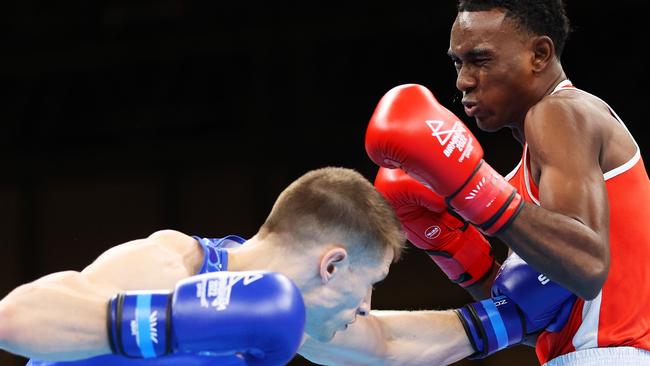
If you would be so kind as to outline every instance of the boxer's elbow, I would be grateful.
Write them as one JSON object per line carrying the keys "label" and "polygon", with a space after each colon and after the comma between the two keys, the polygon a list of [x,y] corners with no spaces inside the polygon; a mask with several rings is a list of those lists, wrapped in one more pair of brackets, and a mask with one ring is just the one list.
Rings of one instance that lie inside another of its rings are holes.
{"label": "boxer's elbow", "polygon": [[20,347],[29,337],[30,330],[24,326],[24,320],[27,310],[19,304],[20,293],[26,290],[24,285],[14,290],[8,295],[0,301],[0,348],[9,352],[17,354],[23,354]]}
{"label": "boxer's elbow", "polygon": [[581,276],[579,290],[576,295],[586,300],[592,300],[597,297],[604,285],[608,275],[610,266],[609,257],[593,259],[592,261],[583,268],[583,275]]}
{"label": "boxer's elbow", "polygon": [[0,301],[0,349],[4,349],[7,350],[12,338],[12,330],[13,328],[11,323],[13,318],[12,312],[13,310],[9,299],[5,298]]}

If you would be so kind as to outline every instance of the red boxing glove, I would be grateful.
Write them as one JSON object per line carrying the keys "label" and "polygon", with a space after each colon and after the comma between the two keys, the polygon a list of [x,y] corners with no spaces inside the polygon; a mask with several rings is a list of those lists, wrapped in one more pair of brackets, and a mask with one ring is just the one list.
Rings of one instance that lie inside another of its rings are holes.
{"label": "red boxing glove", "polygon": [[483,150],[471,132],[454,114],[438,103],[432,93],[425,87],[415,84],[404,84],[392,89],[382,97],[371,119],[366,132],[365,147],[370,158],[378,165],[390,168],[400,167],[411,176],[430,187],[436,192],[446,198],[448,205],[464,218],[474,224],[486,234],[495,235],[501,230],[507,228],[523,206],[523,200],[516,190],[497,172],[483,160]]}
{"label": "red boxing glove", "polygon": [[443,198],[438,195],[408,175],[400,169],[391,169],[380,167],[374,184],[377,190],[383,194],[393,207],[407,234],[409,241],[419,248],[424,250],[448,277],[449,279],[463,287],[470,286],[486,275],[490,270],[494,262],[490,244],[476,228],[459,219],[449,212]]}

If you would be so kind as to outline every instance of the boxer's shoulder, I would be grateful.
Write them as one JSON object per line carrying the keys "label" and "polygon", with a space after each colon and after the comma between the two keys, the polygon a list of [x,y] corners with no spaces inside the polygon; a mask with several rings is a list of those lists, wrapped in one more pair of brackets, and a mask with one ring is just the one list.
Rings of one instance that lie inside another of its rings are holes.
{"label": "boxer's shoulder", "polygon": [[151,244],[155,244],[158,248],[166,249],[176,253],[185,254],[190,253],[196,249],[196,239],[179,231],[168,229],[160,230],[153,233],[147,237],[146,241]]}
{"label": "boxer's shoulder", "polygon": [[593,122],[597,120],[604,120],[603,116],[598,116],[599,112],[595,112],[595,108],[582,105],[566,98],[551,96],[545,98],[529,110],[526,117],[524,126],[526,142],[531,160],[536,160],[542,157],[546,160],[555,158],[566,162],[566,152],[570,149],[575,152],[574,157],[579,152],[588,156],[596,153],[601,145],[604,124]]}
{"label": "boxer's shoulder", "polygon": [[549,127],[558,127],[563,126],[566,128],[571,127],[566,125],[565,119],[573,123],[579,122],[574,119],[569,117],[574,116],[577,114],[585,114],[584,104],[586,101],[585,96],[580,93],[566,93],[560,93],[549,95],[543,98],[530,108],[526,115],[525,122],[526,132],[537,129],[544,131]]}
{"label": "boxer's shoulder", "polygon": [[589,93],[579,89],[573,88],[567,88],[546,96],[530,108],[526,116],[525,128],[527,134],[530,132],[543,132],[552,129],[558,129],[567,132],[572,129],[582,134],[592,132],[596,132],[602,125],[593,122],[598,121],[606,122],[613,119],[609,106],[601,99]]}
{"label": "boxer's shoulder", "polygon": [[148,237],[151,239],[166,241],[188,240],[192,240],[191,236],[176,230],[170,229],[157,230]]}

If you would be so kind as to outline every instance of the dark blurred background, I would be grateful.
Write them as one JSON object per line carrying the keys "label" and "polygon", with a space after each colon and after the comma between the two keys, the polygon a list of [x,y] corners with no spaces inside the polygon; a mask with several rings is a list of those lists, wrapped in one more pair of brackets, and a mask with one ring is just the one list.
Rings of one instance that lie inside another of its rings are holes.
{"label": "dark blurred background", "polygon": [[[379,98],[394,85],[415,82],[428,86],[447,107],[464,118],[454,87],[455,73],[447,54],[449,28],[455,15],[455,1],[401,2],[350,1],[210,2],[176,0],[144,1],[109,0],[56,2],[37,0],[23,0],[2,3],[0,78],[3,93],[0,114],[0,208],[1,259],[0,264],[0,296],[17,286],[57,270],[80,270],[109,247],[167,227],[202,236],[252,235],[263,221],[277,194],[290,182],[309,169],[331,165],[355,168],[372,181],[377,168],[366,156],[363,143],[366,124]],[[606,6],[570,0],[567,8],[575,29],[567,45],[563,61],[567,74],[576,85],[605,99],[627,123],[648,158],[649,137],[641,132],[646,122],[648,74],[640,52],[647,40],[646,19],[627,1],[608,2]],[[373,305],[380,309],[443,309],[457,307],[471,300],[463,290],[449,282],[423,253],[411,248],[403,260],[394,266],[388,279],[377,287]],[[505,130],[491,135],[477,130],[472,120],[465,119],[483,145],[488,162],[505,175],[519,160],[521,149]],[[480,361],[461,361],[456,365],[537,365],[532,347],[516,347]],[[25,360],[0,351],[0,366],[24,365]],[[499,258],[505,255],[505,245],[493,240]],[[291,365],[310,365],[298,356]]]}

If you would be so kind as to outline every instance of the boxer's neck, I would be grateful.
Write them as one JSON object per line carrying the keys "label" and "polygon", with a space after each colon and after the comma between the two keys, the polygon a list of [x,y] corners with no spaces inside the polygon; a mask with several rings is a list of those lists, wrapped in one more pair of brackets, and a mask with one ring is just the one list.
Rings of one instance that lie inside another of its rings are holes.
{"label": "boxer's neck", "polygon": [[[274,234],[269,234],[262,236],[257,234],[240,246],[227,249],[228,253],[228,271],[242,271],[261,270],[281,273],[294,281],[299,288],[307,279],[309,273],[314,272],[319,260],[318,255],[312,255],[313,249],[313,245],[303,250],[296,250],[295,246],[289,245],[291,243],[285,243],[286,239]],[[314,265],[310,265],[312,261]]]}

